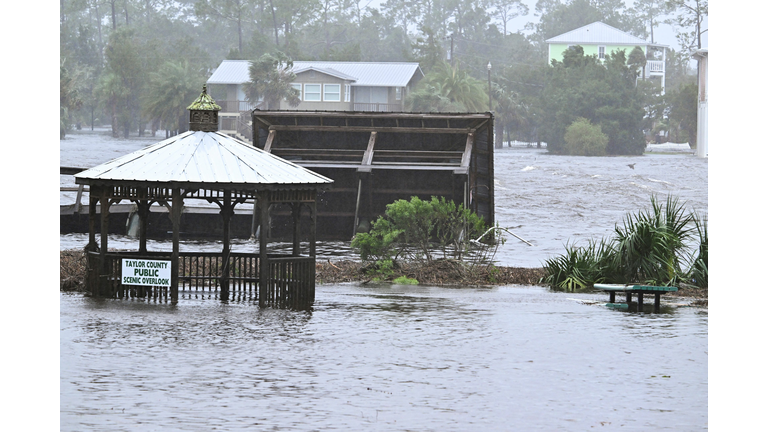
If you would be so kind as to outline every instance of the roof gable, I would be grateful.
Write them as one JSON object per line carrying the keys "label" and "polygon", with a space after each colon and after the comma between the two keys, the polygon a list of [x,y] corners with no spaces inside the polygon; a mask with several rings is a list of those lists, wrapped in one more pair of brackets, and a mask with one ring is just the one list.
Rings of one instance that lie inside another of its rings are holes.
{"label": "roof gable", "polygon": [[294,65],[293,72],[297,75],[308,72],[313,71],[341,79],[345,80],[354,81],[356,80],[356,78],[342,73],[338,71],[331,68],[321,68],[313,66],[306,67],[302,68],[296,68]]}
{"label": "roof gable", "polygon": [[649,42],[601,22],[595,22],[546,40],[547,43],[595,44],[626,45],[649,45]]}
{"label": "roof gable", "polygon": [[[312,68],[320,72],[346,79],[354,79],[353,86],[406,87],[415,76],[419,78],[425,76],[416,62],[336,62],[314,61],[294,61],[293,72],[299,73]],[[241,84],[250,81],[248,60],[224,60],[207,81],[207,84]]]}

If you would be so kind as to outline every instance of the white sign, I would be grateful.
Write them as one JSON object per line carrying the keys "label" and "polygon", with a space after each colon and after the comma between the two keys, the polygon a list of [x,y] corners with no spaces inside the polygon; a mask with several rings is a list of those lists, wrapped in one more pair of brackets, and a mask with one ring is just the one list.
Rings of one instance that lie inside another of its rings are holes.
{"label": "white sign", "polygon": [[170,287],[171,271],[171,261],[167,261],[140,259],[122,259],[122,284],[127,285],[134,285],[155,286]]}

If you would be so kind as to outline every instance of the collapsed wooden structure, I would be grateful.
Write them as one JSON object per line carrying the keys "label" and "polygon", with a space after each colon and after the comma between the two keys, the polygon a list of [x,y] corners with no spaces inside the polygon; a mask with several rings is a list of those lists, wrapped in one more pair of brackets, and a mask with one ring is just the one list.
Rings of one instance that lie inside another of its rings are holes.
{"label": "collapsed wooden structure", "polygon": [[[214,292],[222,301],[235,298],[257,300],[261,307],[310,308],[314,300],[317,194],[333,182],[329,179],[216,131],[218,107],[203,89],[203,93],[189,108],[191,130],[75,175],[76,183],[89,186],[89,242],[87,248],[87,288],[95,296],[118,297],[138,296],[169,297],[173,303],[179,299],[179,287]],[[230,223],[235,206],[251,201],[261,226],[269,227],[272,208],[278,204],[290,207],[290,222],[293,228],[293,253],[284,257],[267,253],[269,229],[260,229],[258,254],[232,253],[230,249]],[[185,200],[202,200],[218,205],[223,223],[222,252],[218,254],[179,251],[180,223]],[[108,251],[109,208],[122,200],[134,202],[138,207],[140,230],[138,251]],[[147,219],[153,202],[169,207],[173,229],[172,252],[147,251]],[[309,214],[308,255],[302,255],[302,212],[306,208]],[[170,267],[169,280],[158,277],[157,268]],[[126,266],[137,268],[133,275],[124,275]],[[96,241],[97,224],[101,229],[100,244]]]}
{"label": "collapsed wooden structure", "polygon": [[433,196],[442,196],[476,212],[490,226],[494,225],[493,117],[492,113],[410,113],[315,111],[266,111],[254,110],[252,116],[254,144],[259,148],[334,180],[334,187],[319,194],[318,216],[318,231],[324,240],[348,240],[357,232],[366,230],[375,219],[385,211],[386,205],[398,199],[409,199],[413,196],[428,200]]}

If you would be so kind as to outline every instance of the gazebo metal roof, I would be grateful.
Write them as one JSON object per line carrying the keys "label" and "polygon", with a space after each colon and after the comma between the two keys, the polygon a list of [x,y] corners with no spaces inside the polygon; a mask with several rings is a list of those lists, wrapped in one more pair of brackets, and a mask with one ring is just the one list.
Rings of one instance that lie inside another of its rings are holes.
{"label": "gazebo metal roof", "polygon": [[305,186],[312,189],[332,184],[333,180],[219,132],[188,131],[79,173],[75,175],[76,182],[86,184],[124,182],[163,184],[185,184],[212,189],[220,188],[235,189],[282,189],[286,187],[301,189]]}

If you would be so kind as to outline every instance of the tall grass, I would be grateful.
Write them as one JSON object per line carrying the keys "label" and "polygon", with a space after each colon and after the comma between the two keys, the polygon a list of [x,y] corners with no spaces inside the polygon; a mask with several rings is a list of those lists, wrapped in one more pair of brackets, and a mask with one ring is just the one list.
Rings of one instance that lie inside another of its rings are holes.
{"label": "tall grass", "polygon": [[[670,285],[686,282],[702,287],[707,287],[707,222],[694,213],[687,212],[683,203],[670,196],[662,204],[652,195],[650,208],[625,216],[621,225],[617,224],[614,230],[614,237],[597,241],[590,240],[585,248],[566,243],[564,255],[546,260],[544,267],[546,274],[542,281],[552,288],[570,290],[590,287],[596,283],[640,283],[650,285]],[[688,245],[698,238],[698,253],[691,253]]]}

